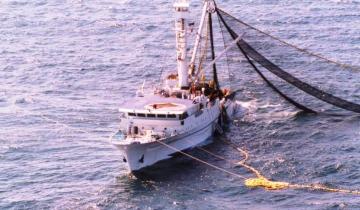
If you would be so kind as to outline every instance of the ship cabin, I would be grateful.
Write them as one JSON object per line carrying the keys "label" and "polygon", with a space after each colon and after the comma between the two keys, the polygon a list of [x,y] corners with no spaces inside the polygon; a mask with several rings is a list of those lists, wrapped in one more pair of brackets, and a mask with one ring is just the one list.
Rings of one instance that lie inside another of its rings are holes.
{"label": "ship cabin", "polygon": [[153,95],[154,96],[137,97],[129,101],[128,101],[119,108],[121,120],[120,128],[129,135],[145,135],[149,132],[161,132],[165,135],[172,135],[183,130],[187,130],[187,125],[190,125],[189,120],[193,120],[202,114],[204,106],[210,106],[204,97],[200,97],[193,100],[174,98],[169,97],[169,98]]}

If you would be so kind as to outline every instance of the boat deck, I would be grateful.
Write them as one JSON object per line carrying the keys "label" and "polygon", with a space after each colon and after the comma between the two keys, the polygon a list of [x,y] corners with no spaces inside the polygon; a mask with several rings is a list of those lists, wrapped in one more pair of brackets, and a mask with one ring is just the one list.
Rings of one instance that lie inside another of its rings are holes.
{"label": "boat deck", "polygon": [[150,95],[152,96],[137,97],[127,101],[119,108],[119,112],[130,112],[147,111],[153,113],[162,113],[166,114],[168,113],[181,114],[187,111],[196,110],[198,107],[198,105],[193,103],[193,101],[188,99],[182,99],[171,97],[164,97],[156,95]]}

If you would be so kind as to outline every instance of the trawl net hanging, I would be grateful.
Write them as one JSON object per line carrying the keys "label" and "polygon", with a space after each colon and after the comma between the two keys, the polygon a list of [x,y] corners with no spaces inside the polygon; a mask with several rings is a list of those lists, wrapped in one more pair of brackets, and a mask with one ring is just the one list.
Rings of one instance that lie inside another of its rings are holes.
{"label": "trawl net hanging", "polygon": [[[216,9],[219,17],[220,24],[223,29],[224,40],[236,39],[240,35],[244,36],[238,43],[236,48],[250,65],[265,81],[270,78],[269,85],[284,98],[297,107],[306,111],[312,112],[312,108],[308,108],[308,106],[319,108],[318,103],[314,98],[343,109],[355,112],[360,113],[360,88],[359,84],[360,76],[360,71],[349,66],[341,65],[329,60],[307,52],[278,39],[259,30],[233,17],[220,9]],[[237,71],[244,71],[240,67]],[[277,84],[273,86],[272,82]],[[307,104],[305,106],[300,104]]]}

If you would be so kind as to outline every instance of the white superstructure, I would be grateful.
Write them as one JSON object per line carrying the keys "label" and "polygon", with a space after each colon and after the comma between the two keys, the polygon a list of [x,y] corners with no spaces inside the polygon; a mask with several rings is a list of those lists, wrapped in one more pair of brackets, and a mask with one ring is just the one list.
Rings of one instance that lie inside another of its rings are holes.
{"label": "white superstructure", "polygon": [[220,103],[218,99],[208,103],[205,97],[198,96],[198,103],[193,104],[193,100],[172,98],[165,98],[161,96],[150,96],[148,97],[136,98],[132,101],[127,102],[125,106],[119,109],[122,114],[121,124],[120,126],[124,130],[120,130],[113,138],[112,143],[119,148],[123,155],[123,159],[128,165],[130,171],[135,171],[147,166],[149,166],[161,160],[169,158],[174,151],[158,143],[157,141],[162,141],[180,150],[189,149],[203,143],[210,138],[215,130],[220,112]]}
{"label": "white superstructure", "polygon": [[177,69],[179,78],[178,81],[178,86],[183,89],[189,88],[188,68],[187,49],[187,39],[188,41],[187,35],[188,37],[187,29],[188,25],[189,7],[189,2],[186,0],[177,0],[174,4],[176,18],[175,22],[176,42]]}
{"label": "white superstructure", "polygon": [[176,151],[164,146],[166,144],[178,150],[184,150],[188,149],[211,142],[211,138],[216,129],[221,130],[219,123],[221,116],[222,110],[226,108],[228,113],[232,113],[232,105],[230,101],[225,98],[222,91],[216,89],[213,81],[200,81],[196,74],[192,73],[195,67],[194,63],[196,54],[197,48],[201,40],[201,34],[204,27],[206,16],[213,10],[211,1],[204,1],[203,11],[199,29],[195,39],[196,41],[192,57],[189,64],[187,55],[189,3],[187,0],[176,0],[174,5],[176,17],[175,23],[177,62],[177,74],[170,75],[166,78],[164,87],[155,90],[150,94],[145,94],[143,90],[138,92],[136,97],[128,101],[119,109],[121,116],[120,129],[111,139],[112,144],[118,147],[123,156],[123,160],[127,165],[130,171],[134,172],[151,165],[161,160],[170,158]]}

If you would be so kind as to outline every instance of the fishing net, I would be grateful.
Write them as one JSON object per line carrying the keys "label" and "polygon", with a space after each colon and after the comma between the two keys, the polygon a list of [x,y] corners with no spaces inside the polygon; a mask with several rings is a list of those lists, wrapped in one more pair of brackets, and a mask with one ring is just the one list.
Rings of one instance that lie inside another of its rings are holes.
{"label": "fishing net", "polygon": [[[336,107],[355,112],[360,113],[360,86],[358,86],[360,73],[360,69],[350,66],[343,65],[314,54],[308,52],[261,31],[237,19],[220,9],[217,9],[219,20],[220,29],[223,35],[225,45],[229,44],[240,35],[242,38],[233,49],[227,53],[227,58],[230,64],[229,70],[240,78],[238,84],[243,88],[247,85],[261,94],[263,86],[269,86],[282,97],[300,109],[311,112],[313,110],[336,110]],[[259,85],[254,85],[254,81],[258,81],[260,77],[264,82]]]}

